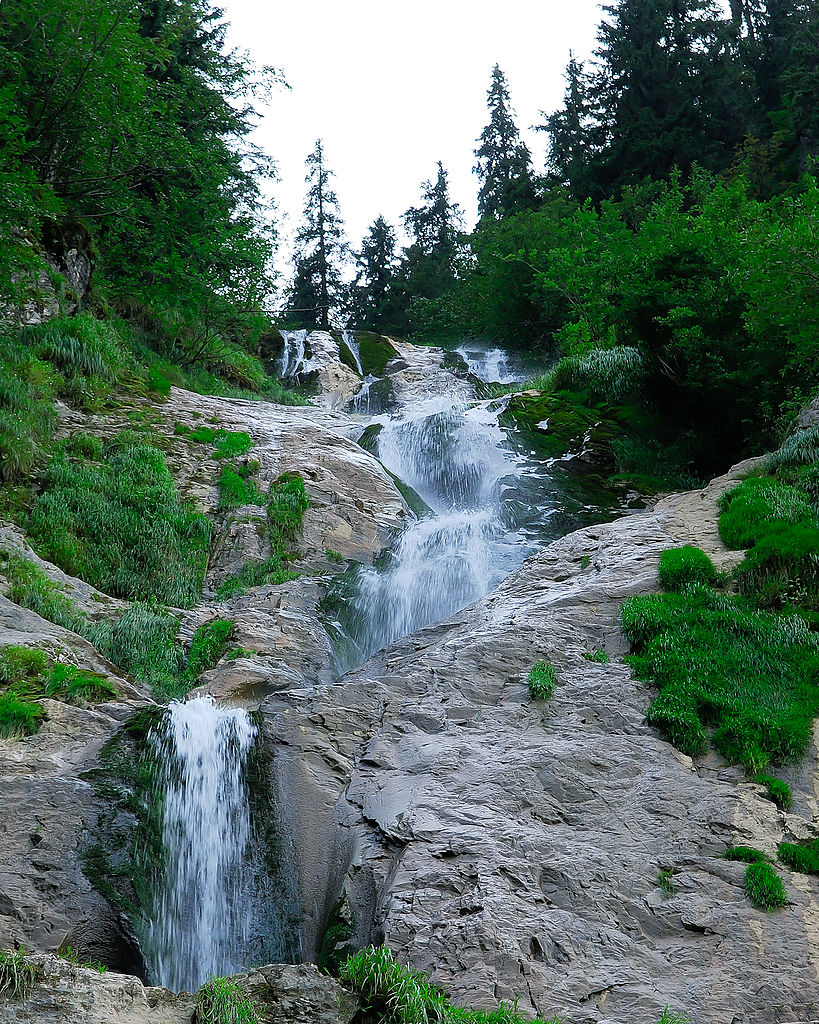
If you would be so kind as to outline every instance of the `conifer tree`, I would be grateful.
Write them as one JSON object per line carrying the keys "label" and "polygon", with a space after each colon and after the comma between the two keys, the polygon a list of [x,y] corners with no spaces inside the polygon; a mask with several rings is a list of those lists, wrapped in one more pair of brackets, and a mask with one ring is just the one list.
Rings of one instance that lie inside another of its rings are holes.
{"label": "conifer tree", "polygon": [[404,284],[411,299],[418,297],[430,299],[437,298],[455,281],[455,262],[459,249],[459,234],[462,228],[462,213],[459,205],[450,199],[447,173],[439,160],[435,182],[427,181],[422,186],[422,205],[408,209],[404,216],[405,229],[413,241],[405,251],[401,271]]}
{"label": "conifer tree", "polygon": [[403,315],[400,309],[400,290],[397,286],[396,272],[398,265],[395,231],[383,216],[379,216],[371,226],[361,245],[360,251],[355,254],[357,273],[353,288],[352,311],[353,320],[360,326],[379,327],[386,330],[400,329],[403,324]]}
{"label": "conifer tree", "polygon": [[327,330],[330,325],[331,315],[343,302],[342,264],[346,254],[346,246],[343,239],[343,224],[336,195],[329,182],[334,173],[327,167],[322,139],[317,139],[313,152],[306,159],[307,174],[305,180],[309,186],[305,202],[302,224],[296,234],[295,271],[290,293],[290,307],[295,315],[289,319],[307,326],[317,326]]}
{"label": "conifer tree", "polygon": [[530,152],[520,136],[515,122],[505,75],[497,64],[493,67],[491,84],[487,94],[487,104],[491,119],[479,138],[480,145],[475,151],[476,163],[473,169],[481,183],[477,199],[480,218],[501,218],[505,215],[534,207],[537,202],[537,192],[532,169]]}

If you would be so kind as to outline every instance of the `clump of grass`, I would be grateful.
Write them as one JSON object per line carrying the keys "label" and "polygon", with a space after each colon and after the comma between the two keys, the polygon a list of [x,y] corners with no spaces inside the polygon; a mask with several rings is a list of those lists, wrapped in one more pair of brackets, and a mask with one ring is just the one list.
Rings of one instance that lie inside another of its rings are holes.
{"label": "clump of grass", "polygon": [[255,445],[248,433],[243,431],[228,431],[221,428],[214,428],[201,426],[189,431],[184,428],[180,430],[175,428],[175,432],[187,434],[190,440],[200,443],[205,443],[213,445],[215,458],[220,459],[242,457]]}
{"label": "clump of grass", "polygon": [[202,673],[215,666],[226,653],[230,642],[233,638],[235,630],[235,625],[232,621],[221,618],[216,618],[199,627],[194,634],[189,653],[186,675],[190,681],[196,680]]}
{"label": "clump of grass", "polygon": [[557,674],[554,668],[546,661],[538,661],[532,667],[528,675],[527,682],[530,697],[534,700],[545,700],[552,696],[557,682]]}
{"label": "clump of grass", "polygon": [[756,611],[744,599],[715,593],[711,588],[695,585],[680,593],[634,597],[623,604],[622,625],[635,653],[628,659],[638,677],[653,681],[661,690],[648,709],[647,721],[661,729],[672,744],[691,756],[703,753],[707,746],[707,730],[713,730],[713,744],[730,762],[743,764],[754,775],[764,771],[768,763],[795,760],[805,751],[810,737],[812,720],[819,712],[819,639],[801,618]]}
{"label": "clump of grass", "polygon": [[257,1009],[252,1000],[244,991],[239,984],[223,977],[212,978],[198,992],[194,1018],[195,1024],[259,1024],[260,1018]]}
{"label": "clump of grass", "polygon": [[[502,1005],[496,1010],[474,1010],[452,1006],[445,991],[430,982],[427,976],[398,962],[388,948],[382,946],[367,948],[348,957],[340,969],[340,978],[359,994],[366,1017],[390,1024],[440,1024],[451,1021],[467,1024],[530,1024],[517,1010],[516,1005]],[[547,1020],[539,1018],[531,1024],[559,1024],[559,1018]]]}
{"label": "clump of grass", "polygon": [[797,430],[786,439],[777,451],[768,457],[766,465],[769,471],[775,472],[800,466],[819,463],[819,426],[814,425],[804,429]]}
{"label": "clump of grass", "polygon": [[768,911],[783,907],[787,904],[787,894],[782,881],[770,864],[762,862],[749,864],[746,870],[745,881],[746,894],[753,905],[761,910]]}
{"label": "clump of grass", "polygon": [[82,632],[86,618],[77,604],[66,592],[64,587],[50,579],[47,575],[36,563],[19,555],[0,551],[1,566],[9,585],[9,599],[23,607],[28,608],[49,621],[75,631]]}
{"label": "clump of grass", "polygon": [[134,601],[157,600],[163,603],[187,608],[198,600],[206,566],[211,530],[209,521],[180,500],[161,451],[146,443],[121,440],[109,446],[101,463],[74,462],[64,449],[56,454],[47,468],[43,493],[37,500],[28,519],[27,529],[39,554],[109,594]]}
{"label": "clump of grass", "polygon": [[765,774],[755,775],[753,781],[765,786],[768,798],[778,806],[781,810],[788,810],[792,804],[792,795],[790,787],[786,781]]}
{"label": "clump of grass", "polygon": [[669,895],[674,893],[673,877],[674,873],[674,869],[667,868],[663,868],[658,872],[657,881],[657,886]]}
{"label": "clump of grass", "polygon": [[797,844],[782,842],[778,848],[778,855],[781,861],[793,870],[802,873],[814,875],[819,874],[819,841],[815,840],[807,843]]}
{"label": "clump of grass", "polygon": [[48,670],[48,658],[43,650],[17,645],[4,645],[0,650],[0,684],[11,685],[27,689],[38,683]]}
{"label": "clump of grass", "polygon": [[301,525],[304,514],[310,505],[303,478],[295,473],[287,473],[271,484],[267,505],[267,510],[271,531],[271,542],[275,549],[276,545],[294,539]]}
{"label": "clump of grass", "polygon": [[185,665],[184,651],[176,639],[180,625],[175,617],[160,607],[137,601],[116,622],[99,627],[94,642],[101,653],[133,676],[137,682],[147,685],[158,700],[171,699],[180,695]]}
{"label": "clump of grass", "polygon": [[742,862],[748,864],[758,864],[766,862],[766,858],[763,852],[757,849],[746,846],[740,845],[727,848],[722,855],[723,859]]}
{"label": "clump of grass", "polygon": [[530,381],[528,385],[546,392],[554,392],[563,390],[587,392],[594,399],[617,401],[634,395],[642,385],[644,374],[642,359],[637,348],[620,346],[606,349],[593,349],[585,354],[564,357],[548,373]]}
{"label": "clump of grass", "polygon": [[739,486],[721,496],[718,503],[720,508],[719,527],[720,536],[728,547],[735,549],[750,548],[765,536],[774,521],[788,525],[796,524],[812,524],[815,519],[815,513],[809,501],[803,492],[774,478],[750,477],[742,482]]}
{"label": "clump of grass", "polygon": [[35,980],[35,968],[28,959],[24,948],[20,947],[16,950],[0,950],[0,996],[16,999],[25,999],[32,991]]}
{"label": "clump of grass", "polygon": [[342,554],[337,551],[333,549],[326,549],[326,557],[328,561],[334,563],[339,564],[344,562],[345,558]]}
{"label": "clump of grass", "polygon": [[589,661],[601,664],[608,664],[610,660],[608,653],[602,649],[598,649],[593,652],[584,652],[584,658]]}
{"label": "clump of grass", "polygon": [[32,735],[38,731],[42,720],[45,716],[44,710],[38,702],[13,690],[0,694],[0,737],[9,738]]}
{"label": "clump of grass", "polygon": [[697,547],[688,545],[683,547],[666,550],[661,554],[658,571],[660,582],[664,589],[670,591],[682,591],[693,584],[709,584],[717,577],[717,571],[708,555]]}
{"label": "clump of grass", "polygon": [[219,508],[231,510],[247,505],[253,504],[261,506],[265,505],[265,498],[255,481],[249,479],[251,471],[249,467],[245,466],[225,465],[221,471],[219,481],[220,493]]}
{"label": "clump of grass", "polygon": [[298,574],[283,567],[281,554],[261,561],[246,561],[238,574],[227,577],[217,588],[217,600],[221,601],[235,597],[247,592],[251,588],[264,585],[279,585],[298,578]]}
{"label": "clump of grass", "polygon": [[57,955],[61,958],[77,966],[94,970],[101,974],[106,973],[107,967],[100,961],[81,961],[78,954],[69,944],[62,944],[57,951]]}
{"label": "clump of grass", "polygon": [[50,673],[43,683],[43,692],[46,697],[63,700],[69,703],[89,703],[111,699],[117,696],[117,689],[103,676],[58,662],[53,665]]}

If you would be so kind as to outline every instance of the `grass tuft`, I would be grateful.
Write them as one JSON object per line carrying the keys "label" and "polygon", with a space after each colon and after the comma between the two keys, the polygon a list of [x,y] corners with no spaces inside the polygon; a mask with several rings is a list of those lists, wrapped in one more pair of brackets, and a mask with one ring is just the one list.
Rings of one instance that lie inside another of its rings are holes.
{"label": "grass tuft", "polygon": [[754,776],[753,781],[765,786],[768,798],[778,806],[781,810],[788,810],[792,804],[792,795],[790,787],[786,781],[767,775],[762,774]]}
{"label": "grass tuft", "polygon": [[759,909],[769,911],[783,907],[787,904],[787,893],[781,880],[769,863],[759,862],[749,864],[746,870],[745,883],[746,893],[752,904]]}
{"label": "grass tuft", "polygon": [[259,1024],[260,1020],[259,1014],[252,1000],[243,990],[239,984],[223,977],[212,978],[198,992],[194,1020],[195,1024]]}
{"label": "grass tuft", "polygon": [[546,700],[552,696],[557,682],[557,675],[555,670],[547,661],[539,661],[534,664],[529,672],[527,681],[530,698],[534,700]]}
{"label": "grass tuft", "polygon": [[20,947],[16,950],[0,950],[0,996],[15,999],[25,999],[32,991],[35,979],[35,969],[28,959],[24,948]]}
{"label": "grass tuft", "polygon": [[697,547],[688,545],[683,547],[666,550],[661,554],[658,572],[661,585],[666,591],[682,591],[693,584],[711,584],[717,576],[717,570],[706,553]]}
{"label": "grass tuft", "polygon": [[793,870],[802,873],[815,875],[819,874],[819,841],[814,840],[813,842],[798,844],[783,842],[778,847],[778,855],[781,861]]}
{"label": "grass tuft", "polygon": [[216,618],[199,627],[194,634],[189,653],[186,674],[189,680],[194,681],[204,672],[215,666],[226,653],[235,631],[235,626],[232,621],[221,618]]}
{"label": "grass tuft", "polygon": [[766,858],[763,852],[757,849],[741,845],[730,847],[721,855],[723,859],[742,862],[748,864],[764,863]]}

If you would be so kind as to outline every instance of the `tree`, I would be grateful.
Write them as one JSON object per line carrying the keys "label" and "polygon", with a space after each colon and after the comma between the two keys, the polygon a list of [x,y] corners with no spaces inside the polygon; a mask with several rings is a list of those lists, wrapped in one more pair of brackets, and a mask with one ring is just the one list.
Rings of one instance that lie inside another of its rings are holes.
{"label": "tree", "polygon": [[334,172],[327,168],[322,140],[318,139],[313,152],[306,158],[308,191],[306,197],[302,224],[296,235],[295,273],[290,295],[290,304],[297,320],[307,326],[318,326],[329,329],[331,314],[343,303],[343,289],[341,267],[346,254],[346,246],[343,240],[343,224],[336,195],[329,184]]}
{"label": "tree", "polygon": [[547,181],[549,185],[565,185],[578,200],[582,201],[590,193],[589,169],[595,150],[594,133],[592,129],[592,103],[589,83],[584,74],[583,66],[571,53],[565,74],[567,83],[563,107],[547,117],[546,123],[537,127],[548,132],[550,148]]}
{"label": "tree", "polygon": [[521,139],[514,121],[507,82],[498,64],[493,67],[491,84],[487,94],[487,104],[491,119],[479,138],[480,146],[475,150],[476,164],[473,169],[481,181],[478,200],[480,218],[501,218],[509,214],[536,206],[538,197],[532,170],[530,152]]}
{"label": "tree", "polygon": [[361,245],[360,251],[355,254],[357,273],[353,289],[352,316],[358,326],[379,327],[384,330],[402,330],[405,323],[405,314],[402,301],[403,295],[397,280],[398,261],[395,232],[383,216],[379,216],[371,226]]}
{"label": "tree", "polygon": [[404,216],[404,226],[412,241],[405,251],[402,263],[401,274],[411,299],[418,297],[429,299],[437,298],[454,282],[456,257],[459,249],[458,239],[462,224],[462,213],[458,204],[450,200],[447,173],[439,160],[435,181],[424,182],[422,186],[422,205],[408,209]]}

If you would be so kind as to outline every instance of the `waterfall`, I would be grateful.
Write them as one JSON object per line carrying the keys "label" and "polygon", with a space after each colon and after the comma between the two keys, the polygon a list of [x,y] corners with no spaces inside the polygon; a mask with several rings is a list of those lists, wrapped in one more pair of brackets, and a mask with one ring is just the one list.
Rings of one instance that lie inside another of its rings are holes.
{"label": "waterfall", "polygon": [[518,381],[523,378],[523,373],[513,366],[509,356],[504,350],[497,347],[489,348],[475,344],[460,346],[455,352],[464,359],[470,373],[485,383],[499,383],[506,384]]}
{"label": "waterfall", "polygon": [[378,438],[378,456],[387,468],[413,488],[434,512],[410,526],[402,535],[386,570],[366,569],[359,574],[351,634],[362,658],[391,642],[419,628],[447,618],[484,595],[527,555],[529,547],[504,521],[502,501],[503,480],[516,472],[519,463],[505,442],[505,435],[498,422],[503,402],[468,402],[456,393],[439,395],[411,406],[385,422]]}
{"label": "waterfall", "polygon": [[294,377],[303,370],[305,359],[305,344],[308,333],[306,330],[280,330],[284,344],[282,358],[279,369],[279,378],[290,378]]}
{"label": "waterfall", "polygon": [[360,358],[360,352],[359,343],[355,336],[354,332],[347,330],[342,330],[342,336],[343,340],[355,360],[357,372],[362,378],[365,377]]}
{"label": "waterfall", "polygon": [[193,991],[212,976],[232,974],[244,967],[243,957],[253,937],[252,874],[248,856],[250,832],[248,798],[244,778],[244,766],[257,731],[245,709],[219,707],[209,696],[184,702],[172,702],[161,728],[150,735],[160,766],[160,786],[165,795],[162,832],[165,857],[164,872],[159,882],[146,950],[155,982],[176,991]]}

